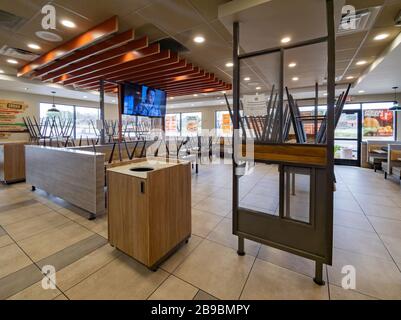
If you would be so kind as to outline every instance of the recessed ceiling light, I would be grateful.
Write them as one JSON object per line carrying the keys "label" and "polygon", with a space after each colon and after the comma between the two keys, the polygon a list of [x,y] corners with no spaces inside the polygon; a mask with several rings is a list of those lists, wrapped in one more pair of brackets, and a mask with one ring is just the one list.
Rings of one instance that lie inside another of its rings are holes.
{"label": "recessed ceiling light", "polygon": [[289,43],[291,40],[291,38],[289,37],[285,37],[281,39],[281,43]]}
{"label": "recessed ceiling light", "polygon": [[221,100],[220,104],[224,104],[223,100],[222,102]]}
{"label": "recessed ceiling light", "polygon": [[88,98],[86,97],[88,96],[83,96],[84,99]]}
{"label": "recessed ceiling light", "polygon": [[191,104],[192,108],[194,105],[195,104]]}
{"label": "recessed ceiling light", "polygon": [[29,90],[29,88],[25,87],[24,89],[25,91]]}
{"label": "recessed ceiling light", "polygon": [[322,95],[327,96],[328,96],[328,93],[325,93]]}
{"label": "recessed ceiling light", "polygon": [[222,91],[223,94],[226,94],[226,91]]}
{"label": "recessed ceiling light", "polygon": [[224,65],[227,67],[233,67],[234,64],[232,62],[228,62]]}
{"label": "recessed ceiling light", "polygon": [[365,91],[363,90],[359,90],[358,93],[365,93]]}
{"label": "recessed ceiling light", "polygon": [[7,62],[11,64],[18,64],[18,61],[13,59],[7,59]]}
{"label": "recessed ceiling light", "polygon": [[61,24],[64,26],[68,28],[75,28],[76,26],[77,25],[73,22],[69,20],[63,20],[62,19]]}
{"label": "recessed ceiling light", "polygon": [[198,97],[198,94],[193,94],[194,97]]}
{"label": "recessed ceiling light", "polygon": [[352,76],[347,76],[346,78],[347,80],[351,80],[355,78]]}
{"label": "recessed ceiling light", "polygon": [[29,43],[27,46],[32,49],[37,50],[41,49],[42,48],[38,45],[33,43]]}
{"label": "recessed ceiling light", "polygon": [[255,88],[257,89],[255,90],[261,90],[261,87],[259,86]]}
{"label": "recessed ceiling light", "polygon": [[299,79],[299,77],[293,77],[292,80],[294,81],[298,81]]}
{"label": "recessed ceiling light", "polygon": [[357,65],[361,66],[359,65],[364,65],[368,63],[366,62],[368,61],[362,60],[359,61],[355,64]]}
{"label": "recessed ceiling light", "polygon": [[115,100],[112,100],[112,103],[115,103]]}
{"label": "recessed ceiling light", "polygon": [[0,74],[4,74],[4,70],[0,69]]}
{"label": "recessed ceiling light", "polygon": [[174,98],[175,97],[170,97],[170,100],[173,100]]}
{"label": "recessed ceiling light", "polygon": [[377,41],[383,40],[389,37],[389,34],[385,33],[381,34],[379,34],[374,37],[374,40]]}
{"label": "recessed ceiling light", "polygon": [[251,80],[250,77],[246,77],[245,76],[244,81],[250,81]]}
{"label": "recessed ceiling light", "polygon": [[202,36],[195,36],[197,37],[193,37],[195,38],[193,39],[195,43],[201,43],[205,42],[205,38]]}
{"label": "recessed ceiling light", "polygon": [[293,62],[288,65],[291,69],[292,68],[296,67],[297,64],[294,62]]}

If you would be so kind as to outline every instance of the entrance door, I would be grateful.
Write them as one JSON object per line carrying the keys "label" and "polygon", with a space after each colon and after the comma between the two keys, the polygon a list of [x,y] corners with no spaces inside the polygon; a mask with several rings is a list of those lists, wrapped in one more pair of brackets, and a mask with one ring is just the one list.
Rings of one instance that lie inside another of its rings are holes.
{"label": "entrance door", "polygon": [[361,136],[361,127],[362,123],[360,110],[344,110],[341,116],[338,124],[335,131],[335,164],[356,166],[360,166],[360,158]]}

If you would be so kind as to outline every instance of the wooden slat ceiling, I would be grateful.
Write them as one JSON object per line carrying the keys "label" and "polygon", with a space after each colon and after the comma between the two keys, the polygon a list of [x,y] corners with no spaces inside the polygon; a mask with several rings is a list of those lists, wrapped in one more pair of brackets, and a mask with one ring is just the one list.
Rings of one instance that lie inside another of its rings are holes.
{"label": "wooden slat ceiling", "polygon": [[118,17],[112,17],[106,21],[22,67],[19,71],[18,76],[26,76],[50,83],[56,83],[66,86],[72,86],[78,90],[99,90],[99,84],[101,79],[105,80],[105,91],[112,94],[117,92],[117,84],[108,82],[106,80],[120,83],[125,82],[139,83],[166,91],[169,96],[189,95],[199,93],[204,93],[227,90],[231,90],[231,85],[218,79],[212,74],[188,62],[176,53],[169,50],[161,50],[158,43],[149,44],[147,36],[135,39],[133,29],[118,34]]}

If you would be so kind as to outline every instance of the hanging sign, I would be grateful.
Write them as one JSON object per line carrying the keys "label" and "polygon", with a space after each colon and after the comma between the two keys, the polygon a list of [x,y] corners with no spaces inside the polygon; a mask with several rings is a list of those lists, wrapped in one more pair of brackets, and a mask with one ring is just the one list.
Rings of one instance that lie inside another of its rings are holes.
{"label": "hanging sign", "polygon": [[267,112],[267,100],[265,95],[263,94],[259,94],[255,95],[244,95],[242,99],[244,114],[246,116],[265,116]]}

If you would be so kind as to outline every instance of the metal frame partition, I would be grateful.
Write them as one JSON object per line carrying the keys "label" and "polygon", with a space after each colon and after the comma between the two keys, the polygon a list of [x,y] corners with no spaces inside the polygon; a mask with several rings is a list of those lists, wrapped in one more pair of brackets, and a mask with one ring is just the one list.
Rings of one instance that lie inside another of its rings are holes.
{"label": "metal frame partition", "polygon": [[[233,90],[233,124],[234,128],[233,179],[233,234],[238,235],[238,255],[244,255],[244,239],[248,239],[313,260],[315,264],[315,284],[324,285],[323,276],[323,264],[332,265],[333,218],[334,164],[335,92],[335,36],[334,7],[333,0],[326,0],[327,36],[298,43],[287,46],[240,54],[239,35],[240,26],[238,22],[234,22],[233,29],[233,59],[234,63]],[[324,142],[314,144],[302,143],[285,143],[284,130],[284,56],[285,50],[316,44],[327,42],[327,91],[326,138]],[[250,137],[241,136],[240,99],[240,62],[244,59],[267,55],[274,53],[280,53],[280,68],[278,94],[279,122],[279,141],[274,143],[255,140],[253,159],[248,158],[244,153],[246,140]],[[279,173],[279,208],[277,214],[273,215],[240,206],[239,187],[243,165],[248,159],[257,162],[278,165]],[[292,176],[292,183],[295,183],[294,174],[307,175],[310,190],[308,195],[309,207],[309,216],[307,222],[296,220],[288,214],[288,198]]]}

